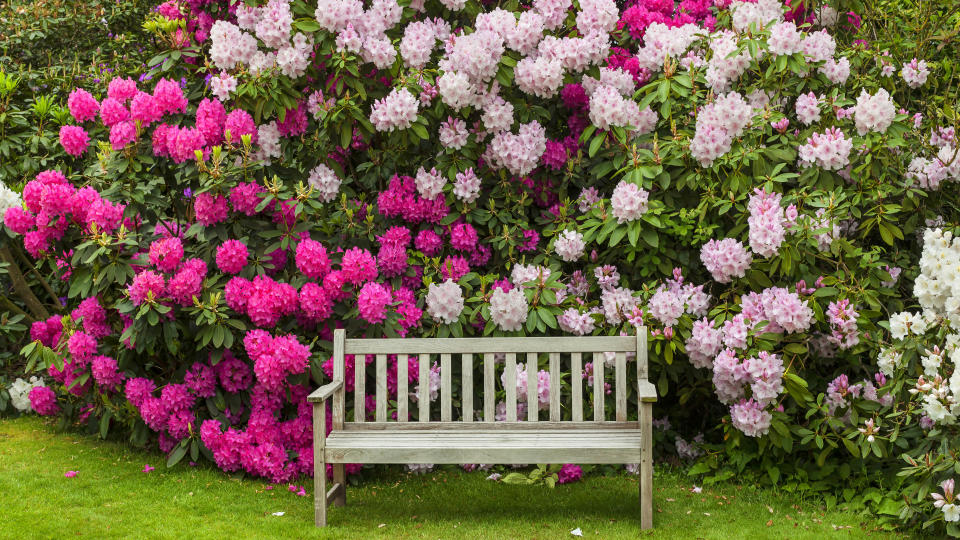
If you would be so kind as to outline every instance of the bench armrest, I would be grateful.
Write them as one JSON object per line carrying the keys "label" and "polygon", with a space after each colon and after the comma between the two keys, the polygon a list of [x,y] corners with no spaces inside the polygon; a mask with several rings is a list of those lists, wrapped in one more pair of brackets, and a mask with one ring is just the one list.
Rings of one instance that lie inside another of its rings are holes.
{"label": "bench armrest", "polygon": [[638,380],[638,398],[640,402],[657,402],[657,392],[655,386],[648,380]]}
{"label": "bench armrest", "polygon": [[308,396],[308,401],[313,403],[322,402],[328,399],[338,390],[342,387],[343,383],[342,381],[334,381],[320,387]]}

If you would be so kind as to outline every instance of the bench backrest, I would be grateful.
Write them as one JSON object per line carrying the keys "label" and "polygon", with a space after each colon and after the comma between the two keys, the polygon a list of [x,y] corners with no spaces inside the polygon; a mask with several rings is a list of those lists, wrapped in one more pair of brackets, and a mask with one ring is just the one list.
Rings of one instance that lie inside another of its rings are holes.
{"label": "bench backrest", "polygon": [[[507,422],[541,421],[538,398],[538,371],[544,366],[549,376],[549,405],[543,420],[562,422],[561,403],[570,409],[569,422],[584,422],[584,368],[591,364],[593,381],[606,381],[605,364],[606,352],[614,354],[612,395],[616,422],[626,422],[628,417],[628,393],[641,381],[647,381],[647,333],[645,327],[637,327],[635,336],[442,338],[370,339],[347,339],[343,329],[334,331],[334,380],[343,380],[346,372],[345,355],[354,355],[353,392],[354,412],[352,424],[388,422],[388,399],[396,402],[396,422],[493,422],[496,412],[496,384],[503,374]],[[593,411],[589,418],[594,422],[605,422],[606,384],[593,384]],[[333,398],[333,420],[335,429],[341,427],[345,420],[346,380]],[[440,372],[439,411],[431,407],[429,379],[433,363],[438,363]],[[527,397],[526,418],[517,418],[517,376],[526,377]],[[418,369],[419,388],[416,394],[416,418],[412,419],[408,380],[409,369]],[[374,387],[368,391],[375,397],[375,411],[366,410],[367,382],[367,359],[372,357],[375,372]],[[474,389],[475,362],[482,364],[482,404],[482,408],[475,410]],[[563,396],[562,371],[570,371],[569,396]],[[627,352],[636,353],[635,372],[628,374]],[[395,374],[396,393],[388,391],[388,370]],[[455,399],[453,381],[458,374],[461,383],[456,395],[460,407],[454,408]],[[525,363],[525,371],[517,372],[518,361]]]}

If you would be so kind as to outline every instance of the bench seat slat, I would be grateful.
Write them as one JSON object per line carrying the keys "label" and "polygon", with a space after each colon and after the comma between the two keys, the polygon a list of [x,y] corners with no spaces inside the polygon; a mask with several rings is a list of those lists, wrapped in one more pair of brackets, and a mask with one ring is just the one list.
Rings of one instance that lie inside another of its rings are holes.
{"label": "bench seat slat", "polygon": [[480,338],[460,338],[442,339],[428,338],[382,339],[350,339],[345,342],[345,354],[416,354],[423,353],[432,354],[451,353],[455,354],[480,351],[493,353],[564,352],[610,352],[627,351],[634,352],[636,347],[636,338],[631,336],[585,336],[579,337]]}
{"label": "bench seat slat", "polygon": [[491,430],[434,430],[427,432],[401,431],[341,431],[328,436],[324,450],[328,463],[513,463],[517,462],[576,463],[631,463],[640,461],[641,435],[640,429],[626,429],[589,431],[552,431],[546,430],[508,432]]}

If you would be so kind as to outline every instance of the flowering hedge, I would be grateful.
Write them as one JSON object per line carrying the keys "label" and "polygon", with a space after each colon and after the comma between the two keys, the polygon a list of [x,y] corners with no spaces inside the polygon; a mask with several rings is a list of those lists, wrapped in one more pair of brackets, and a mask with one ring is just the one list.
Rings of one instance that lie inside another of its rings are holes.
{"label": "flowering hedge", "polygon": [[[455,1],[322,0],[317,4],[272,0],[261,5],[163,4],[145,25],[171,48],[155,56],[149,79],[114,78],[103,97],[77,88],[67,102],[75,122],[60,129],[60,143],[71,158],[28,183],[4,222],[34,257],[56,259],[69,288],[70,315],[34,323],[25,355],[57,383],[29,391],[35,409],[99,426],[124,425],[137,443],[156,440],[171,460],[203,454],[227,471],[239,470],[281,481],[311,470],[309,388],[330,378],[329,341],[334,326],[368,337],[626,333],[641,322],[651,328],[652,370],[664,411],[686,432],[705,431],[707,443],[675,443],[685,458],[704,452],[693,472],[717,481],[750,467],[790,489],[833,488],[837,478],[890,479],[889,490],[846,494],[907,522],[951,519],[953,493],[930,499],[928,486],[952,476],[938,456],[950,456],[956,431],[948,421],[917,417],[912,393],[919,365],[892,372],[872,362],[892,327],[878,322],[907,307],[921,257],[916,240],[926,226],[954,224],[957,199],[947,187],[960,177],[952,118],[926,92],[939,63],[892,56],[852,41],[860,20],[827,7],[787,11],[777,2],[638,1],[620,11],[612,0],[537,0],[528,6]],[[893,476],[901,456],[922,476]],[[354,371],[370,361],[348,360],[347,391]],[[181,84],[163,74],[187,73]]]}

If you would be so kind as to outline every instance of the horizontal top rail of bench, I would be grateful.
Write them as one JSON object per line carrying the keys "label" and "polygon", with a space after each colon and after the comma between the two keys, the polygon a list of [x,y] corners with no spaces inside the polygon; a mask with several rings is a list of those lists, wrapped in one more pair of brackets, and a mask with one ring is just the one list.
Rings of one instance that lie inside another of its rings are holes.
{"label": "horizontal top rail of bench", "polygon": [[534,353],[637,352],[637,336],[586,336],[581,337],[467,338],[346,339],[344,350],[344,354],[417,354],[464,353]]}

